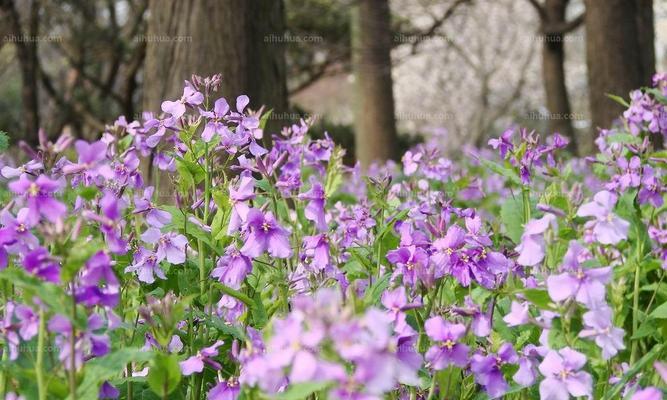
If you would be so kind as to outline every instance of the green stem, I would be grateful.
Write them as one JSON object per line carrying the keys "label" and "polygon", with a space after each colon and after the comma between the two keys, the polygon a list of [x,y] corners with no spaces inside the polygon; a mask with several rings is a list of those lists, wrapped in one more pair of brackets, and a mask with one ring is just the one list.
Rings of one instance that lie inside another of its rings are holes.
{"label": "green stem", "polygon": [[530,200],[530,191],[528,187],[524,186],[522,189],[522,200],[524,219],[524,223],[528,223],[529,222],[531,217]]}
{"label": "green stem", "polygon": [[[638,231],[637,238],[637,250],[635,272],[634,280],[633,297],[632,324],[632,332],[634,336],[638,330],[639,322],[639,303],[640,281],[640,266],[642,258],[642,254],[643,250],[642,245],[642,239]],[[630,365],[634,365],[634,363],[637,359],[638,353],[638,346],[639,342],[636,339],[632,341],[630,361]]]}
{"label": "green stem", "polygon": [[38,396],[39,400],[46,400],[47,396],[47,390],[44,379],[43,366],[44,350],[46,331],[46,327],[44,311],[42,307],[39,308],[39,326],[38,331],[37,354],[35,365],[35,373],[37,381],[38,391]]}
{"label": "green stem", "polygon": [[[76,329],[74,323],[76,320],[76,300],[75,296],[72,296],[72,317],[71,321],[70,344],[70,363],[69,384],[70,396],[72,400],[77,400],[76,386],[76,359],[75,355],[76,335]],[[72,282],[72,292],[75,292],[74,284]]]}
{"label": "green stem", "polygon": [[428,400],[433,400],[435,397],[435,392],[437,381],[435,372],[432,376],[432,379],[431,384],[429,389],[429,393],[427,399]]}

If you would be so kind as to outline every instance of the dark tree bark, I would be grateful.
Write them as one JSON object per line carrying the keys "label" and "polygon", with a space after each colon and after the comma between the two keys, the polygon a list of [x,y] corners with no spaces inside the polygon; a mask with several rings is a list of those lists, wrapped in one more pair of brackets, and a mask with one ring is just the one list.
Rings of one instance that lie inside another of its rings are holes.
{"label": "dark tree bark", "polygon": [[559,132],[570,139],[570,150],[576,150],[577,142],[572,123],[572,116],[568,92],[564,65],[565,61],[565,48],[564,44],[566,34],[580,26],[583,21],[583,15],[570,21],[566,20],[566,12],[569,0],[546,0],[542,4],[535,0],[529,0],[536,10],[540,19],[540,31],[543,39],[542,50],[542,65],[543,81],[546,103],[549,114],[548,122],[550,131]]}
{"label": "dark tree bark", "polygon": [[39,29],[39,0],[32,0],[29,7],[29,14],[24,28],[14,0],[0,0],[0,8],[8,20],[9,24],[9,30],[15,46],[21,74],[22,84],[21,90],[23,130],[22,139],[32,145],[38,144],[38,131],[40,127],[38,80],[39,72],[37,53],[37,37]]}
{"label": "dark tree bark", "polygon": [[367,167],[371,162],[387,160],[397,155],[397,135],[395,122],[390,53],[392,45],[392,36],[390,26],[390,8],[387,0],[358,0],[353,11],[352,24],[352,65],[354,73],[356,90],[355,119],[355,146],[357,159],[361,162],[362,167]]}
{"label": "dark tree bark", "polygon": [[[655,71],[655,65],[652,0],[585,0],[586,12],[587,59],[591,114],[593,128],[608,128],[624,109],[612,100],[605,95],[612,94],[627,98],[629,92],[642,86],[649,85],[651,78]],[[591,143],[597,134],[593,134],[589,139]]]}
{"label": "dark tree bark", "polygon": [[252,109],[258,109],[263,105],[273,109],[277,118],[273,120],[277,126],[288,121],[280,121],[280,113],[287,109],[287,98],[284,51],[284,8],[282,0],[151,0],[149,7],[150,13],[147,33],[143,39],[147,40],[143,105],[146,110],[158,110],[162,100],[180,97],[184,83],[193,74],[204,76],[222,73],[222,95],[231,100],[242,93],[250,97]]}

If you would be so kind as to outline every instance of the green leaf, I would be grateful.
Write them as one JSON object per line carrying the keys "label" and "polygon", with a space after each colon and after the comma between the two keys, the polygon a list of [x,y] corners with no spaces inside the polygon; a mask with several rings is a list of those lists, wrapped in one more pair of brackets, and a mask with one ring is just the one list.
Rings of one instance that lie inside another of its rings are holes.
{"label": "green leaf", "polygon": [[364,299],[365,303],[370,306],[378,304],[381,296],[384,291],[389,285],[391,274],[387,273],[381,277],[368,288],[367,288]]}
{"label": "green leaf", "polygon": [[658,328],[654,321],[650,319],[646,319],[641,325],[637,331],[633,335],[631,338],[633,340],[640,339],[645,337],[652,336],[657,332],[658,332]]}
{"label": "green leaf", "polygon": [[278,400],[300,400],[305,399],[311,395],[317,392],[327,389],[331,384],[330,382],[302,382],[304,383],[291,384],[285,392],[278,394],[270,398]]}
{"label": "green leaf", "polygon": [[253,299],[253,303],[251,307],[252,316],[255,328],[260,329],[264,327],[267,323],[268,319],[267,313],[262,300],[260,291],[256,291]]}
{"label": "green leaf", "polygon": [[630,368],[623,376],[606,394],[603,399],[604,400],[618,399],[621,391],[625,386],[627,382],[637,375],[647,365],[653,362],[657,358],[659,357],[664,348],[665,344],[663,344],[652,347],[650,351],[643,356],[640,360],[630,367]]}
{"label": "green leaf", "polygon": [[650,318],[659,319],[667,319],[667,302],[665,302],[653,310],[650,314]]}
{"label": "green leaf", "polygon": [[505,228],[507,236],[515,243],[519,243],[524,230],[523,223],[523,199],[520,197],[510,197],[501,205],[500,218]]}
{"label": "green leaf", "polygon": [[[16,287],[22,289],[22,298],[27,301],[31,301],[34,297],[38,298],[53,310],[59,311],[71,309],[71,298],[66,294],[62,288],[49,282],[45,282],[21,269],[10,267],[0,272],[0,279],[5,279],[9,281]],[[85,328],[81,321],[73,321],[76,327],[81,328]],[[70,313],[65,313],[68,317]]]}
{"label": "green leaf", "polygon": [[0,130],[0,152],[2,152],[6,151],[9,147],[9,138],[7,133],[3,131]]}
{"label": "green leaf", "polygon": [[151,390],[160,396],[165,397],[175,390],[181,380],[181,373],[177,357],[176,355],[172,355],[157,353],[151,362],[151,367],[148,374],[147,381]]}
{"label": "green leaf", "polygon": [[267,123],[270,117],[273,112],[273,109],[270,109],[264,113],[261,117],[259,123],[259,129],[265,129]]}
{"label": "green leaf", "polygon": [[517,185],[522,185],[521,179],[517,173],[513,170],[497,163],[486,159],[480,159],[482,165],[494,172],[508,179],[513,183]]}
{"label": "green leaf", "polygon": [[89,241],[84,239],[79,240],[69,247],[70,250],[63,264],[61,271],[61,280],[67,282],[72,280],[72,279],[89,259],[91,256],[104,247],[102,241],[98,239],[90,240]]}
{"label": "green leaf", "polygon": [[607,93],[606,96],[611,99],[627,108],[628,107],[630,106],[625,99],[619,96]]}
{"label": "green leaf", "polygon": [[84,378],[77,388],[77,399],[97,399],[100,383],[118,376],[121,371],[123,371],[127,364],[131,362],[146,362],[151,360],[155,353],[145,351],[140,348],[124,348],[115,351],[103,357],[93,359],[86,363],[84,369]]}
{"label": "green leaf", "polygon": [[551,300],[546,290],[538,289],[524,289],[522,292],[525,298],[539,308],[544,309],[548,309],[552,308],[550,307]]}

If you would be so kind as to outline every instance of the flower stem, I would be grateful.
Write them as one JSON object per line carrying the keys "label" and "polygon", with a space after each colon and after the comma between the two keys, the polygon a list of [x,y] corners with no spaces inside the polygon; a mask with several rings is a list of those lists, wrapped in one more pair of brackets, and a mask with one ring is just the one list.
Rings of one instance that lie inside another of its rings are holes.
{"label": "flower stem", "polygon": [[[69,383],[70,395],[73,400],[77,400],[76,385],[76,358],[75,354],[76,338],[76,329],[74,323],[76,320],[76,297],[72,294],[72,313],[70,338],[70,364]],[[76,293],[75,292],[74,284],[72,282],[72,293]]]}
{"label": "flower stem", "polygon": [[[643,250],[642,239],[638,231],[637,238],[637,250],[635,272],[634,280],[633,297],[632,322],[632,330],[633,336],[637,333],[639,324],[639,303],[640,281],[640,268]],[[637,358],[638,348],[638,339],[632,340],[630,361],[630,365],[633,365]]]}
{"label": "flower stem", "polygon": [[45,400],[47,397],[47,389],[44,382],[43,365],[44,347],[45,343],[46,329],[44,310],[41,306],[39,312],[39,325],[38,332],[37,353],[35,365],[35,373],[37,381],[38,391],[38,396],[39,400]]}
{"label": "flower stem", "polygon": [[523,186],[522,191],[522,202],[524,218],[524,223],[528,223],[531,217],[530,202],[530,191],[528,187],[527,186]]}

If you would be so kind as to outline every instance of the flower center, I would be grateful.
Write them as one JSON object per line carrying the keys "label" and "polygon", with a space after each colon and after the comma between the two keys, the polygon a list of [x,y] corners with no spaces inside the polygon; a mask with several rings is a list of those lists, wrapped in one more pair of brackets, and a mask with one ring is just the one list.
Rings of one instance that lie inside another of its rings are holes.
{"label": "flower center", "polygon": [[572,374],[570,370],[566,369],[564,369],[560,371],[558,375],[559,375],[559,378],[563,380],[567,378]]}
{"label": "flower center", "polygon": [[449,339],[447,339],[447,340],[443,342],[443,347],[448,348],[446,349],[450,350],[454,347],[455,343],[455,342]]}
{"label": "flower center", "polygon": [[264,232],[268,232],[270,230],[271,226],[268,222],[263,222],[261,228]]}
{"label": "flower center", "polygon": [[31,183],[29,188],[28,189],[28,195],[34,197],[35,197],[39,194],[40,190],[37,184],[33,182],[34,183]]}

